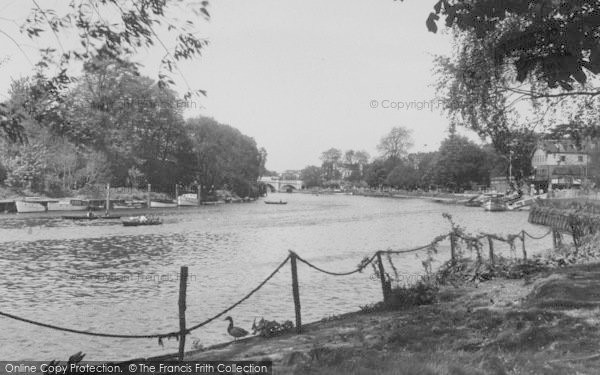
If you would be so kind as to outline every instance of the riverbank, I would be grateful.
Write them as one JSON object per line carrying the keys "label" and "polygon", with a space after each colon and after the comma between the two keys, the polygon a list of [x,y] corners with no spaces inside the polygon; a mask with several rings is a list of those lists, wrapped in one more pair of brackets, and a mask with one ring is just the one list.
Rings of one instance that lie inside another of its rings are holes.
{"label": "riverbank", "polygon": [[600,293],[600,263],[567,267],[544,272],[522,279],[496,279],[481,283],[442,287],[437,295],[437,303],[396,311],[356,312],[305,325],[303,334],[297,335],[292,333],[269,339],[257,337],[186,353],[186,360],[273,360],[275,373],[288,374],[362,374],[367,373],[390,374],[504,374],[508,373],[531,374],[595,374],[600,363],[597,343],[600,338]]}

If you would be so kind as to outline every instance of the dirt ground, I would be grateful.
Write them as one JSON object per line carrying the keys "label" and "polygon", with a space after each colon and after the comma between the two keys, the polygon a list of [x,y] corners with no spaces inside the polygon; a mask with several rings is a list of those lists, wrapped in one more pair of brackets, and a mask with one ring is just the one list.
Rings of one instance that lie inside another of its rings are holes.
{"label": "dirt ground", "polygon": [[555,374],[596,374],[600,372],[600,264],[569,267],[537,275],[529,279],[512,280],[498,279],[468,286],[441,288],[437,302],[431,305],[414,307],[406,310],[369,313],[357,312],[306,325],[301,335],[291,333],[271,339],[254,337],[213,347],[203,351],[191,351],[186,354],[186,360],[273,360],[275,374]]}

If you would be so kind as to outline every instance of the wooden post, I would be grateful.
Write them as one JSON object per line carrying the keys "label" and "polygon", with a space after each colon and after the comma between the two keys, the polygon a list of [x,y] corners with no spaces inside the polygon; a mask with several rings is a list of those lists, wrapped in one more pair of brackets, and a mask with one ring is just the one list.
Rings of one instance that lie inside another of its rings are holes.
{"label": "wooden post", "polygon": [[197,205],[200,206],[201,202],[201,193],[202,185],[197,185]]}
{"label": "wooden post", "polygon": [[179,192],[178,184],[175,184],[175,201],[178,202]]}
{"label": "wooden post", "polygon": [[151,206],[151,185],[150,182],[147,186],[148,193],[147,196],[147,205],[149,209]]}
{"label": "wooden post", "polygon": [[301,310],[299,288],[298,281],[296,255],[294,252],[290,251],[291,268],[292,280],[292,288],[294,303],[295,310],[296,330],[299,335],[302,331],[301,314]]}
{"label": "wooden post", "polygon": [[525,235],[526,235],[524,230],[522,230],[521,236],[522,246],[523,260],[527,260],[527,255],[525,241]]}
{"label": "wooden post", "polygon": [[451,263],[452,265],[456,264],[455,244],[455,235],[454,233],[450,233],[450,238],[451,256]]}
{"label": "wooden post", "polygon": [[180,272],[180,280],[179,299],[178,303],[179,307],[179,324],[180,328],[179,343],[179,352],[178,359],[183,362],[184,356],[186,334],[186,319],[185,315],[186,307],[186,294],[187,288],[188,270],[188,266],[182,266]]}
{"label": "wooden post", "polygon": [[553,227],[552,232],[553,248],[555,250],[557,250],[557,238],[556,231]]}
{"label": "wooden post", "polygon": [[487,236],[489,248],[489,256],[491,264],[494,265],[495,262],[494,257],[494,253],[493,240],[491,236]]}
{"label": "wooden post", "polygon": [[105,215],[108,216],[110,208],[110,183],[107,183],[106,190],[106,194],[105,211]]}
{"label": "wooden post", "polygon": [[388,302],[389,296],[389,289],[388,284],[385,278],[385,272],[381,256],[381,252],[378,251],[377,254],[378,269],[379,271],[381,284],[382,286],[383,299],[384,303]]}

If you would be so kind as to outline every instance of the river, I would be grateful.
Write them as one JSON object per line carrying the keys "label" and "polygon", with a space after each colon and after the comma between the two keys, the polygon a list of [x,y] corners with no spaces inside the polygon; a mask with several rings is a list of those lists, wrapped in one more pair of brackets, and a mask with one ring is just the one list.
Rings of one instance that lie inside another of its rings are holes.
{"label": "river", "polygon": [[[180,266],[189,266],[189,281],[187,291],[187,321],[189,326],[207,319],[239,299],[261,282],[292,250],[322,268],[333,271],[353,270],[362,259],[377,250],[410,248],[426,244],[439,234],[447,233],[450,227],[442,213],[449,212],[456,222],[472,233],[482,231],[500,234],[516,233],[523,229],[534,235],[544,234],[547,229],[527,223],[527,212],[485,212],[480,208],[444,205],[420,199],[373,198],[343,195],[271,194],[268,199],[289,201],[287,205],[266,205],[261,201],[243,204],[228,204],[156,211],[165,220],[162,226],[124,227],[117,221],[72,222],[50,214],[0,215],[0,311],[55,325],[96,332],[127,334],[144,334],[170,332],[178,330],[178,275]],[[165,340],[162,348],[155,339],[118,339],[93,337],[61,332],[0,317],[0,357],[6,360],[66,360],[73,352],[84,351],[87,360],[119,360],[171,353],[177,350],[176,340]],[[350,311],[381,299],[380,285],[370,267],[361,273],[345,277],[335,277],[319,273],[298,263],[303,322],[308,322]],[[229,313],[237,325],[249,330],[255,318],[294,320],[289,263],[260,291]],[[231,340],[226,331],[227,323],[221,318],[193,332],[187,339],[187,350],[195,340],[204,346]],[[394,256],[393,260],[403,281],[411,282],[424,272],[421,264],[426,252]],[[527,240],[528,253],[533,253],[552,247],[549,236],[539,241]],[[449,258],[449,242],[443,241],[436,259],[443,262]],[[508,246],[496,243],[496,251],[510,255]]]}

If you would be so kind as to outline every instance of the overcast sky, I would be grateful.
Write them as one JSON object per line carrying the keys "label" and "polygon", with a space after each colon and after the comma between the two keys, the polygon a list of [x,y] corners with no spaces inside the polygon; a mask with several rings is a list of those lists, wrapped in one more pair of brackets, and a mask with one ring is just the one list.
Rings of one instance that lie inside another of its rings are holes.
{"label": "overcast sky", "polygon": [[[267,168],[273,170],[300,169],[309,164],[319,164],[320,153],[332,147],[343,149],[364,149],[375,157],[378,140],[394,126],[404,126],[413,130],[414,151],[434,151],[447,133],[448,120],[436,110],[432,57],[437,54],[449,55],[451,46],[449,36],[429,33],[425,26],[425,20],[434,2],[425,0],[407,0],[403,2],[388,0],[367,1],[361,0],[213,0],[210,6],[210,22],[198,21],[203,34],[211,41],[200,60],[179,65],[191,88],[207,90],[208,97],[193,99],[197,108],[186,111],[187,116],[204,115],[233,126],[252,137],[268,151]],[[0,93],[4,95],[10,80],[31,74],[31,66],[21,52],[4,35],[0,35],[0,59],[9,58],[1,67]],[[0,0],[1,30],[9,30],[11,23],[6,18],[21,20],[34,5],[28,0]],[[144,51],[136,58],[145,63],[144,73],[156,78],[161,51]],[[35,60],[35,43],[21,37],[22,48]],[[39,0],[41,7],[50,8],[61,2],[56,0]],[[183,94],[188,88],[179,80],[175,89]]]}

